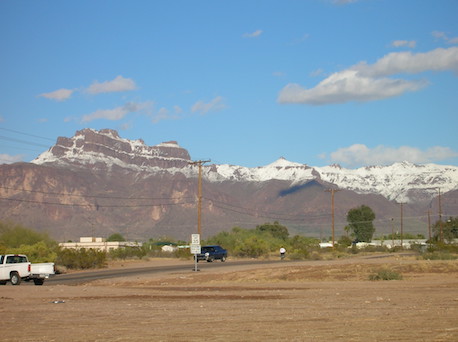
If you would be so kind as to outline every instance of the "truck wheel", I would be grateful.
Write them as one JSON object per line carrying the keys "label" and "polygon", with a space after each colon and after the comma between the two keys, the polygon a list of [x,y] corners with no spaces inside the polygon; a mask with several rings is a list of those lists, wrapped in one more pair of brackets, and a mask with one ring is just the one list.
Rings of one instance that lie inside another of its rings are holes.
{"label": "truck wheel", "polygon": [[20,285],[21,281],[21,278],[17,272],[12,272],[10,275],[10,280],[12,285]]}
{"label": "truck wheel", "polygon": [[226,261],[226,257],[223,256],[221,259],[221,262],[225,262]]}
{"label": "truck wheel", "polygon": [[35,285],[43,285],[44,281],[44,279],[33,279]]}

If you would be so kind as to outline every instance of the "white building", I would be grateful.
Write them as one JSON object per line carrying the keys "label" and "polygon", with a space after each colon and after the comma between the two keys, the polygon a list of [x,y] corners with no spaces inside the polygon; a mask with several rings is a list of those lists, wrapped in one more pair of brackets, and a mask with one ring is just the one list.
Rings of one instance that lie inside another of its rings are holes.
{"label": "white building", "polygon": [[142,243],[135,242],[129,241],[115,241],[107,242],[105,238],[97,237],[80,237],[80,242],[73,242],[59,243],[59,247],[70,249],[93,249],[107,252],[113,250],[120,248],[131,247],[141,247]]}

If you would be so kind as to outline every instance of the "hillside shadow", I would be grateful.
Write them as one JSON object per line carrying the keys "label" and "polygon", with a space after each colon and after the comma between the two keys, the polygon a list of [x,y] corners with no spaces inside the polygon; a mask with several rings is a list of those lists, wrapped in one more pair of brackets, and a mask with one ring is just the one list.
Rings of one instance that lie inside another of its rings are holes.
{"label": "hillside shadow", "polygon": [[283,197],[297,193],[304,190],[319,187],[319,188],[323,188],[323,186],[318,182],[314,180],[313,180],[306,183],[290,187],[290,188],[279,191],[278,195],[279,197]]}

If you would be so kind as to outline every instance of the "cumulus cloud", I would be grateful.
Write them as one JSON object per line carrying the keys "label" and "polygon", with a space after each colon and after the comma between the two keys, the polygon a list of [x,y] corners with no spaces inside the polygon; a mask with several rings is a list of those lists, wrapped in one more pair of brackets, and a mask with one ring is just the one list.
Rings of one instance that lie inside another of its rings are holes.
{"label": "cumulus cloud", "polygon": [[82,116],[82,122],[88,122],[99,119],[103,119],[115,121],[120,120],[130,113],[146,111],[146,113],[150,111],[152,106],[152,102],[148,101],[149,102],[137,103],[133,102],[129,102],[122,106],[111,109],[106,109],[98,110],[90,114]]}
{"label": "cumulus cloud", "polygon": [[262,30],[257,30],[251,33],[244,33],[243,36],[245,38],[256,38],[260,36],[263,32]]}
{"label": "cumulus cloud", "polygon": [[281,92],[279,98],[279,103],[301,103],[315,105],[342,103],[350,101],[357,101],[361,102],[378,100],[402,94],[407,91],[416,91],[426,84],[422,81],[407,81],[398,79],[382,78],[377,79],[362,76],[357,72],[353,70],[347,70],[332,75],[318,84],[315,88],[309,89],[305,89],[297,84],[288,84]]}
{"label": "cumulus cloud", "polygon": [[192,106],[191,110],[194,114],[195,113],[205,114],[209,112],[219,111],[226,108],[226,106],[222,97],[221,96],[217,96],[217,97],[210,101],[211,102],[206,103],[202,101],[199,101]]}
{"label": "cumulus cloud", "polygon": [[60,89],[52,92],[46,93],[44,93],[37,96],[42,97],[49,99],[57,101],[64,101],[70,98],[74,91],[75,90],[67,89]]}
{"label": "cumulus cloud", "polygon": [[392,42],[392,46],[397,47],[405,47],[414,48],[416,45],[416,41],[398,40],[396,40]]}
{"label": "cumulus cloud", "polygon": [[119,92],[135,90],[136,86],[135,82],[131,79],[122,77],[123,76],[119,75],[113,80],[100,83],[97,81],[93,82],[85,91],[91,94],[95,94],[115,92]]}
{"label": "cumulus cloud", "polygon": [[281,103],[297,103],[319,105],[356,101],[361,102],[379,100],[400,95],[409,91],[417,91],[429,83],[423,80],[411,80],[398,79],[388,77],[397,74],[415,74],[427,71],[445,71],[449,70],[458,72],[458,47],[452,47],[447,49],[440,48],[424,53],[398,52],[389,54],[381,58],[373,64],[362,62],[345,70],[332,74],[313,88],[308,89],[296,84],[287,84],[280,92],[277,100]]}
{"label": "cumulus cloud", "polygon": [[24,155],[16,155],[0,154],[0,163],[3,164],[9,164],[22,161],[24,157]]}
{"label": "cumulus cloud", "polygon": [[440,161],[456,157],[458,156],[458,152],[456,152],[447,147],[436,146],[423,150],[414,147],[406,146],[402,146],[397,148],[389,147],[381,145],[374,148],[370,148],[363,144],[355,144],[348,147],[341,148],[331,153],[330,158],[332,162],[344,164],[350,166],[373,165],[388,165],[395,162],[408,161],[414,163],[427,163]]}

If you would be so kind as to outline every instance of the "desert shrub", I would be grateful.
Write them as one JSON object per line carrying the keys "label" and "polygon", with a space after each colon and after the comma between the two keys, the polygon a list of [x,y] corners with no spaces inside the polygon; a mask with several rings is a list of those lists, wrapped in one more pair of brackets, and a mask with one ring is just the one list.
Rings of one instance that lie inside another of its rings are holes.
{"label": "desert shrub", "polygon": [[234,255],[245,257],[250,257],[255,258],[263,256],[267,256],[269,254],[270,250],[268,243],[263,239],[256,236],[251,236],[245,240],[243,244],[238,245],[234,251]]}
{"label": "desert shrub", "polygon": [[182,259],[187,260],[192,258],[192,254],[190,253],[190,249],[188,248],[179,248],[174,252],[173,251],[172,256],[178,258]]}
{"label": "desert shrub", "polygon": [[421,258],[425,260],[454,260],[458,259],[458,255],[456,254],[451,253],[448,251],[430,251],[432,252],[428,252],[421,255]]}
{"label": "desert shrub", "polygon": [[107,259],[107,254],[108,253],[92,249],[81,249],[77,250],[71,249],[59,249],[57,253],[56,265],[63,266],[69,269],[80,269],[101,268],[106,267]]}
{"label": "desert shrub", "polygon": [[147,255],[147,251],[143,248],[133,247],[123,247],[125,248],[120,248],[114,249],[109,252],[109,257],[112,259],[121,259],[123,260],[132,258],[136,258],[141,259]]}
{"label": "desert shrub", "polygon": [[57,242],[56,242],[49,237],[47,233],[41,233],[14,223],[8,223],[0,222],[0,245],[4,248],[18,248],[24,245],[28,245],[29,246],[34,245],[39,242],[44,242],[46,246],[51,248],[57,246]]}
{"label": "desert shrub", "polygon": [[292,260],[304,260],[309,258],[309,253],[307,250],[303,249],[295,249],[288,253],[288,258]]}
{"label": "desert shrub", "polygon": [[387,269],[381,269],[376,272],[369,275],[369,280],[402,280],[402,275],[399,273],[395,271]]}
{"label": "desert shrub", "polygon": [[22,245],[17,248],[10,248],[5,250],[5,254],[26,254],[30,262],[34,263],[55,262],[57,255],[57,248],[52,248],[46,245],[45,241],[40,241],[32,245]]}

